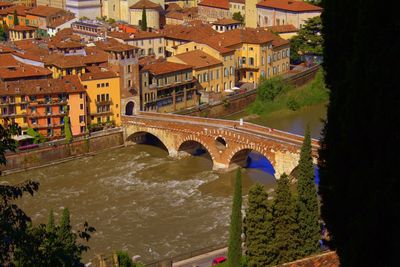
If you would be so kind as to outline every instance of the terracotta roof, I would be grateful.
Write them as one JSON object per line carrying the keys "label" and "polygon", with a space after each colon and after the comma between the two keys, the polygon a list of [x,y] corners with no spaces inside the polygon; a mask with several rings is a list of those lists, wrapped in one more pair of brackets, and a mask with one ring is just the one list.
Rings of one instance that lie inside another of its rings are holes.
{"label": "terracotta roof", "polygon": [[162,9],[162,8],[159,3],[155,3],[149,0],[141,0],[139,1],[131,6],[130,5],[130,9],[145,9],[143,8],[150,9]]}
{"label": "terracotta roof", "polygon": [[218,34],[209,24],[205,24],[201,22],[194,21],[184,25],[168,25],[164,28],[162,32],[163,32],[166,38],[181,40],[188,41],[192,41],[201,40],[212,36]]}
{"label": "terracotta roof", "polygon": [[200,6],[206,6],[216,8],[225,9],[229,9],[229,4],[228,0],[204,0],[197,4]]}
{"label": "terracotta roof", "polygon": [[340,265],[339,259],[336,253],[332,251],[332,252],[323,253],[321,254],[309,257],[293,262],[280,265],[278,266],[283,267],[339,267]]}
{"label": "terracotta roof", "polygon": [[10,2],[6,2],[0,1],[0,7],[4,7],[2,8],[7,7],[9,7],[14,5],[14,3]]}
{"label": "terracotta roof", "polygon": [[43,79],[31,80],[27,81],[23,80],[3,82],[0,81],[0,94],[3,95],[22,95],[20,94],[29,95],[45,94],[56,93],[71,93],[84,92],[85,90],[83,86],[76,75],[72,75],[70,76],[66,76],[62,78],[58,79]]}
{"label": "terracotta roof", "polygon": [[179,20],[183,20],[184,16],[184,14],[180,12],[174,11],[170,11],[172,12],[168,12],[165,16],[167,18],[175,19]]}
{"label": "terracotta roof", "polygon": [[272,38],[273,38],[272,42],[273,48],[276,48],[284,45],[288,45],[290,43],[289,40],[286,40],[282,38],[277,35],[273,34]]}
{"label": "terracotta roof", "polygon": [[166,62],[160,62],[149,64],[143,67],[142,71],[148,71],[155,75],[160,75],[179,71],[188,70],[190,70],[194,67],[184,64],[182,64],[170,62],[164,61]]}
{"label": "terracotta roof", "polygon": [[58,18],[53,19],[49,21],[49,23],[47,25],[48,28],[55,28],[59,26],[64,24],[65,23],[74,19],[75,19],[75,17],[73,13],[68,13]]}
{"label": "terracotta roof", "polygon": [[72,55],[66,56],[62,54],[60,54],[54,53],[56,54],[51,54],[47,57],[45,59],[45,65],[48,66],[55,66],[59,68],[66,69],[64,68],[85,67],[84,56],[80,55]]}
{"label": "terracotta roof", "polygon": [[21,79],[25,78],[40,77],[50,76],[52,73],[51,71],[45,68],[35,66],[31,65],[25,64],[16,60],[11,54],[0,54],[0,79],[3,80],[14,79],[21,78]]}
{"label": "terracotta roof", "polygon": [[200,50],[194,50],[192,51],[176,55],[175,57],[179,59],[185,63],[194,67],[194,69],[198,69],[222,64],[223,63],[219,60]]}
{"label": "terracotta roof", "polygon": [[300,31],[294,25],[290,24],[286,25],[279,25],[266,27],[267,30],[278,33],[283,33],[296,32]]}
{"label": "terracotta roof", "polygon": [[25,16],[28,9],[27,7],[20,5],[15,5],[2,10],[0,14],[14,14],[14,10],[16,10],[18,16]]}
{"label": "terracotta roof", "polygon": [[322,11],[322,8],[302,1],[288,0],[264,0],[266,1],[259,2],[256,7],[262,7],[292,11],[296,12],[317,11]]}
{"label": "terracotta roof", "polygon": [[25,26],[19,25],[15,25],[11,27],[10,26],[10,31],[36,31],[36,28],[35,27]]}
{"label": "terracotta roof", "polygon": [[233,19],[227,18],[224,18],[220,19],[216,20],[218,21],[213,22],[214,25],[226,25],[239,24],[242,22]]}
{"label": "terracotta roof", "polygon": [[55,47],[59,49],[74,48],[82,48],[86,46],[78,42],[74,41],[60,41],[62,42],[57,42],[55,45]]}
{"label": "terracotta roof", "polygon": [[229,0],[230,4],[231,2],[234,3],[245,4],[245,0]]}
{"label": "terracotta roof", "polygon": [[122,43],[114,39],[107,39],[107,40],[95,42],[96,46],[105,51],[112,51],[119,52],[128,51],[136,49],[138,49],[138,47]]}
{"label": "terracotta roof", "polygon": [[221,46],[228,47],[239,44],[243,43],[256,44],[260,44],[270,42],[276,37],[276,35],[263,29],[259,28],[256,29],[252,28],[243,28],[241,29],[237,29],[225,32],[218,35],[212,37],[204,41],[213,41],[218,42]]}
{"label": "terracotta roof", "polygon": [[0,44],[0,54],[5,54],[13,52],[14,50],[4,45]]}
{"label": "terracotta roof", "polygon": [[66,12],[62,9],[48,6],[37,6],[25,12],[28,14],[29,14],[42,17],[48,17],[56,14],[60,12]]}
{"label": "terracotta roof", "polygon": [[91,72],[83,74],[80,77],[81,81],[96,80],[102,79],[106,79],[118,77],[118,76],[115,72],[111,71],[101,71],[101,68],[100,71],[95,72]]}
{"label": "terracotta roof", "polygon": [[170,12],[171,11],[180,11],[183,9],[176,3],[169,3],[167,8],[166,11]]}
{"label": "terracotta roof", "polygon": [[156,32],[139,31],[135,33],[131,33],[119,32],[115,31],[113,32],[109,32],[108,35],[110,37],[123,40],[125,41],[134,40],[147,39],[164,37],[162,36],[164,35]]}

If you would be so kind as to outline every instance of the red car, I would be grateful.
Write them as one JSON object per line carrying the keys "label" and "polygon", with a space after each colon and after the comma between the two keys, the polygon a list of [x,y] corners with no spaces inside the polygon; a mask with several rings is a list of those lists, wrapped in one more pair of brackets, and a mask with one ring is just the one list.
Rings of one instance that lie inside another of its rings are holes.
{"label": "red car", "polygon": [[212,262],[212,266],[214,266],[224,262],[227,260],[227,257],[223,256],[219,256],[221,257],[214,258]]}

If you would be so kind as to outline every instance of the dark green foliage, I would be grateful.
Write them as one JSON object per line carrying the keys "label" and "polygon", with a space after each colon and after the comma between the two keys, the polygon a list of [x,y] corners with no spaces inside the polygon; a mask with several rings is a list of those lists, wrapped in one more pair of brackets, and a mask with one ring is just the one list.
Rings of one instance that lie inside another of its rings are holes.
{"label": "dark green foliage", "polygon": [[250,188],[248,196],[248,207],[246,211],[245,224],[245,233],[246,239],[245,241],[247,249],[246,253],[247,257],[247,266],[251,267],[266,266],[272,263],[276,253],[273,249],[273,245],[274,231],[272,223],[272,217],[271,210],[268,206],[268,195],[261,184],[256,184]]}
{"label": "dark green foliage", "polygon": [[64,118],[64,131],[66,140],[69,144],[71,142],[73,138],[72,134],[71,129],[69,118],[70,117],[66,116]]}
{"label": "dark green foliage", "polygon": [[273,208],[273,224],[275,229],[274,248],[277,252],[274,264],[280,264],[292,261],[297,259],[298,239],[297,234],[298,228],[296,220],[296,215],[294,201],[289,186],[288,176],[284,174],[277,180],[276,197]]}
{"label": "dark green foliage", "polygon": [[6,30],[2,23],[0,23],[0,41],[7,41],[8,37],[7,31]]}
{"label": "dark green foliage", "polygon": [[287,102],[287,106],[290,110],[295,111],[301,108],[300,107],[300,106],[298,102],[293,98],[289,98]]}
{"label": "dark green foliage", "polygon": [[306,22],[300,30],[299,29],[298,35],[294,36],[290,41],[291,49],[291,55],[290,53],[291,60],[299,60],[301,55],[308,54],[314,55],[321,56],[323,52],[323,45],[324,41],[321,33],[322,31],[322,24],[321,19],[319,16],[310,19]]}
{"label": "dark green foliage", "polygon": [[19,25],[19,21],[17,13],[17,11],[15,8],[13,15],[13,25],[15,26]]}
{"label": "dark green foliage", "polygon": [[236,175],[234,183],[234,191],[232,208],[230,228],[229,231],[228,259],[228,267],[241,267],[242,247],[241,249],[242,242],[241,238],[242,230],[242,215],[241,211],[242,203],[242,188],[241,171],[242,170],[238,169]]}
{"label": "dark green foliage", "polygon": [[235,12],[234,14],[233,12],[232,19],[233,19],[238,21],[242,23],[243,25],[244,21],[244,18],[240,12]]}
{"label": "dark green foliage", "polygon": [[398,66],[400,39],[398,33],[399,25],[397,1],[361,1],[325,0],[323,17],[324,53],[324,66],[327,86],[331,92],[326,125],[323,132],[323,138],[319,154],[320,184],[319,188],[322,200],[321,214],[330,234],[330,246],[337,251],[342,266],[398,266],[398,255],[400,248],[399,209],[400,205],[399,196],[400,181],[399,177],[400,155],[400,98]]}
{"label": "dark green foliage", "polygon": [[118,262],[118,266],[121,267],[133,267],[135,266],[132,261],[132,260],[129,256],[128,252],[124,251],[117,251],[116,254],[117,254]]}
{"label": "dark green foliage", "polygon": [[303,257],[308,256],[318,251],[319,247],[319,241],[321,238],[321,233],[319,219],[319,206],[317,192],[314,180],[314,168],[312,160],[311,139],[309,126],[307,126],[300,154],[300,158],[298,167],[297,182],[297,191],[298,193],[297,200],[299,235],[300,244],[299,249],[299,254]]}
{"label": "dark green foliage", "polygon": [[261,79],[257,91],[258,95],[256,96],[258,97],[263,101],[273,101],[278,95],[291,89],[291,86],[282,79],[282,78],[278,76],[270,79]]}
{"label": "dark green foliage", "polygon": [[28,128],[27,130],[27,134],[33,137],[34,138],[33,142],[36,144],[43,143],[47,140],[46,139],[44,136],[33,129],[32,128]]}
{"label": "dark green foliage", "polygon": [[142,19],[140,25],[142,31],[147,31],[147,21],[146,10],[147,9],[143,8],[142,13]]}

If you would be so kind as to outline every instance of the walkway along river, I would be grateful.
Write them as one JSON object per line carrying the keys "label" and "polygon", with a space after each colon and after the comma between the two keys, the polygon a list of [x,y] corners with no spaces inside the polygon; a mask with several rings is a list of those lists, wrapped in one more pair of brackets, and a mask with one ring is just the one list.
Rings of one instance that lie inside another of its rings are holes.
{"label": "walkway along river", "polygon": [[[34,170],[2,177],[6,182],[15,183],[27,179],[38,180],[41,184],[39,193],[33,197],[26,196],[18,202],[36,223],[46,222],[50,209],[54,210],[58,219],[63,207],[69,207],[75,228],[85,220],[98,229],[89,243],[91,250],[83,256],[86,261],[93,258],[95,254],[110,254],[113,250],[127,249],[131,255],[140,255],[145,262],[180,254],[212,245],[224,244],[227,240],[232,188],[233,173],[218,173],[211,171],[212,164],[206,153],[199,156],[176,159],[169,158],[166,151],[158,147],[145,145],[135,145],[135,146],[111,150],[94,156]],[[271,175],[259,169],[249,168],[244,171],[243,180],[245,195],[251,184],[256,181],[261,182],[271,191],[276,182]],[[302,128],[310,119],[320,122],[311,115],[321,114],[312,109],[303,124],[298,122],[298,118],[293,118],[293,123]],[[322,127],[320,123],[311,125],[313,129]]]}

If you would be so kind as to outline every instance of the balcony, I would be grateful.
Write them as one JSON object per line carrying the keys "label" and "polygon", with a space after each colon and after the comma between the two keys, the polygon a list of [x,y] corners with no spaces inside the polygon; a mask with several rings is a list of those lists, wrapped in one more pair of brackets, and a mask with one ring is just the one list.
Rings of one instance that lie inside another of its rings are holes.
{"label": "balcony", "polygon": [[65,105],[69,102],[68,101],[67,99],[54,99],[56,100],[40,101],[31,102],[31,104],[35,104],[35,106],[44,106],[61,105]]}
{"label": "balcony", "polygon": [[110,109],[109,111],[103,111],[93,112],[89,114],[92,116],[100,116],[109,115],[113,115],[113,113]]}
{"label": "balcony", "polygon": [[2,101],[0,102],[0,106],[13,105],[15,105],[16,104],[15,99],[7,99],[6,101]]}
{"label": "balcony", "polygon": [[67,116],[68,114],[68,112],[59,112],[53,113],[55,112],[45,113],[43,114],[35,112],[36,113],[32,113],[28,114],[28,117],[31,118],[35,118],[52,117],[60,117]]}
{"label": "balcony", "polygon": [[260,68],[259,67],[258,65],[254,65],[239,63],[240,64],[236,64],[236,69],[239,70],[245,70],[256,71]]}
{"label": "balcony", "polygon": [[22,114],[17,114],[14,112],[15,113],[0,114],[0,117],[3,118],[13,118],[23,116]]}
{"label": "balcony", "polygon": [[109,100],[102,100],[98,101],[100,100],[95,100],[95,102],[97,106],[102,105],[109,105],[113,104],[112,99],[107,99]]}

